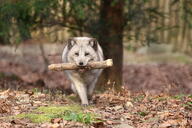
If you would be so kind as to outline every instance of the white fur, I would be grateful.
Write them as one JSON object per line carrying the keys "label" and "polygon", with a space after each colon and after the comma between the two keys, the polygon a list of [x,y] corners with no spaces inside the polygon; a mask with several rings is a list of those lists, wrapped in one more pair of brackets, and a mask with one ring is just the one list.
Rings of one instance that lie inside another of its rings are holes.
{"label": "white fur", "polygon": [[[62,56],[62,60],[64,63],[73,62],[77,64],[78,66],[79,62],[83,62],[84,66],[90,61],[103,61],[103,53],[102,49],[98,43],[97,44],[97,50],[94,50],[92,42],[91,44],[90,41],[94,38],[84,37],[75,37],[71,39],[76,43],[71,45],[74,45],[69,49],[70,48],[68,46],[70,42],[68,42],[68,43],[64,48]],[[91,70],[81,73],[77,71],[65,71],[72,84],[71,87],[74,92],[78,94],[81,100],[82,104],[87,105],[88,105],[88,99],[87,97],[92,95],[94,89],[97,81],[102,71],[102,69],[93,69],[95,70]],[[85,56],[85,52],[87,52],[90,54],[87,56]],[[78,52],[79,55],[78,56],[74,54]]]}

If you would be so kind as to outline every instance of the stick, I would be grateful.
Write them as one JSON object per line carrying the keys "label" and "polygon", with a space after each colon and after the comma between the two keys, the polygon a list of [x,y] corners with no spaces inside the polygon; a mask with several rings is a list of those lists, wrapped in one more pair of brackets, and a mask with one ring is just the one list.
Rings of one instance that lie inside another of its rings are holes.
{"label": "stick", "polygon": [[47,67],[49,68],[47,69],[56,71],[69,70],[84,69],[84,68],[87,69],[101,69],[105,68],[110,67],[114,64],[113,63],[112,59],[108,59],[104,61],[88,62],[89,63],[85,66],[79,66],[74,63],[66,63],[52,64]]}

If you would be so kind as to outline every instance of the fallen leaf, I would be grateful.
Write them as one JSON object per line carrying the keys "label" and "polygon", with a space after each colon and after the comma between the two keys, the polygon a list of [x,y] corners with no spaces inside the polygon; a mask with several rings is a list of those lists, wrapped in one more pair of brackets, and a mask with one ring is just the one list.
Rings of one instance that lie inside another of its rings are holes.
{"label": "fallen leaf", "polygon": [[61,118],[53,118],[55,119],[51,119],[51,123],[60,123],[64,120]]}
{"label": "fallen leaf", "polygon": [[179,125],[178,121],[176,120],[169,120],[159,125],[159,128],[164,128],[171,127],[175,127]]}
{"label": "fallen leaf", "polygon": [[23,121],[18,119],[14,119],[16,120],[12,120],[11,123],[14,124],[19,124],[26,125],[26,122]]}
{"label": "fallen leaf", "polygon": [[127,101],[124,105],[125,110],[126,109],[130,109],[128,108],[133,107],[133,104],[131,102]]}
{"label": "fallen leaf", "polygon": [[93,123],[93,127],[96,128],[105,128],[104,122],[95,122],[97,123]]}

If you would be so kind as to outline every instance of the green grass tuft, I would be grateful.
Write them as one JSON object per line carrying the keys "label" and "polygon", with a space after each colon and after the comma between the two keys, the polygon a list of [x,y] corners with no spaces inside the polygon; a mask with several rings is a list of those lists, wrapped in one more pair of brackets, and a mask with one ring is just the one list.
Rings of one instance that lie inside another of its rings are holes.
{"label": "green grass tuft", "polygon": [[30,119],[33,123],[41,123],[48,122],[52,119],[50,115],[48,114],[40,114],[26,113],[22,113],[24,114],[20,114],[15,117],[18,118],[26,118]]}
{"label": "green grass tuft", "polygon": [[192,95],[189,95],[188,98],[192,98]]}
{"label": "green grass tuft", "polygon": [[143,100],[145,96],[143,95],[138,95],[140,96],[133,97],[133,101],[138,102],[142,101]]}
{"label": "green grass tuft", "polygon": [[186,104],[181,105],[187,109],[192,110],[192,102],[190,101],[188,102],[184,103]]}
{"label": "green grass tuft", "polygon": [[138,112],[138,113],[140,116],[144,116],[148,115],[148,112],[140,111],[142,112]]}
{"label": "green grass tuft", "polygon": [[97,122],[96,115],[91,113],[87,113],[83,112],[83,110],[80,106],[76,105],[69,105],[67,106],[56,106],[40,107],[36,109],[36,110],[31,113],[26,113],[17,115],[16,118],[27,118],[31,120],[31,121],[35,123],[39,123],[50,122],[51,119],[56,118],[63,118],[64,120],[80,122],[86,124],[90,124],[94,122]]}
{"label": "green grass tuft", "polygon": [[79,100],[78,96],[74,95],[70,95],[68,96],[67,97],[67,98],[75,102],[79,102],[80,98]]}
{"label": "green grass tuft", "polygon": [[36,111],[42,112],[50,114],[54,114],[63,113],[63,112],[71,110],[72,111],[77,112],[81,112],[82,110],[81,106],[77,105],[67,105],[65,106],[53,106],[43,107],[39,107]]}
{"label": "green grass tuft", "polygon": [[157,99],[160,101],[165,101],[169,98],[167,97],[158,97]]}
{"label": "green grass tuft", "polygon": [[180,100],[184,98],[186,95],[184,94],[177,94],[179,95],[172,96],[172,98]]}
{"label": "green grass tuft", "polygon": [[3,79],[5,76],[6,75],[2,72],[0,72],[0,79]]}

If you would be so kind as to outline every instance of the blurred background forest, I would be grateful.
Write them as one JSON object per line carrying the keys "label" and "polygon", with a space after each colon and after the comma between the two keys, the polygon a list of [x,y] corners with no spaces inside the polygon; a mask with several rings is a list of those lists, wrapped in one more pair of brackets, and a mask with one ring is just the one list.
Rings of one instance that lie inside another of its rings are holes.
{"label": "blurred background forest", "polygon": [[0,85],[5,88],[12,88],[19,89],[25,87],[33,86],[53,88],[67,88],[68,83],[65,79],[62,72],[51,72],[47,71],[47,65],[51,63],[56,63],[61,62],[61,56],[64,45],[68,37],[81,36],[88,36],[97,38],[103,49],[106,58],[113,58],[114,62],[114,67],[105,71],[102,76],[105,85],[116,85],[117,88],[123,85],[134,91],[142,91],[149,90],[154,93],[159,92],[176,93],[188,93],[192,92],[192,69],[190,65],[192,61],[191,59],[192,51],[192,0],[0,0],[0,81]]}

